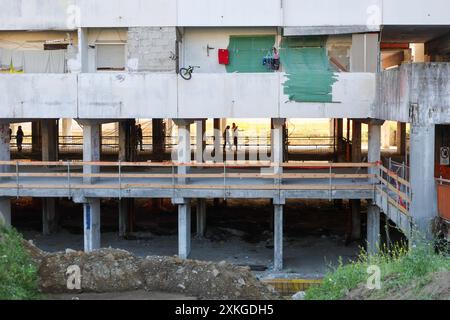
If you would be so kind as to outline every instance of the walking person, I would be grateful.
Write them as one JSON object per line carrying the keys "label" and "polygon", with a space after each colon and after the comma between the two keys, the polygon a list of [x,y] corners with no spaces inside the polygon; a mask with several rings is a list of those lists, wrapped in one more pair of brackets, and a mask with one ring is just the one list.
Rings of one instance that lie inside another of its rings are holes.
{"label": "walking person", "polygon": [[223,148],[224,152],[226,149],[227,144],[228,146],[228,150],[231,150],[232,148],[232,146],[230,138],[231,138],[230,131],[230,126],[228,125],[225,130],[223,134],[224,143]]}
{"label": "walking person", "polygon": [[23,141],[24,133],[21,126],[19,126],[17,131],[16,134],[16,140],[18,151],[21,152],[22,150],[22,145]]}
{"label": "walking person", "polygon": [[140,147],[140,151],[144,151],[143,146],[143,133],[142,128],[140,123],[137,127],[136,131],[137,139],[137,143]]}
{"label": "walking person", "polygon": [[237,127],[235,123],[232,124],[233,139],[233,143],[236,149],[237,152],[238,148],[238,125]]}

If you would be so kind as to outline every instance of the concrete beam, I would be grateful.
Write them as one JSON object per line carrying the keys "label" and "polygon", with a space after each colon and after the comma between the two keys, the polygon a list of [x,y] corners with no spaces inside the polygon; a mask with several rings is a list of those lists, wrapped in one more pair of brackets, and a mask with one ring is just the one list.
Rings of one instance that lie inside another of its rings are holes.
{"label": "concrete beam", "polygon": [[274,205],[274,271],[281,271],[283,268],[283,205]]}
{"label": "concrete beam", "polygon": [[203,120],[196,120],[196,143],[195,158],[196,162],[200,163],[204,162],[204,154],[206,146],[206,135],[205,137],[206,129],[206,119],[201,119]]}
{"label": "concrete beam", "polygon": [[371,256],[379,252],[380,246],[380,208],[372,203],[368,205],[367,220],[367,253]]}
{"label": "concrete beam", "polygon": [[202,238],[205,236],[206,228],[206,199],[197,199],[197,203],[196,220],[197,230],[196,228],[197,236],[197,237]]}
{"label": "concrete beam", "polygon": [[191,250],[191,205],[189,200],[184,204],[178,205],[178,256],[182,259],[186,259],[189,257]]}
{"label": "concrete beam", "polygon": [[41,141],[42,155],[42,161],[58,161],[58,143],[59,145],[58,137],[59,133],[58,132],[58,120],[49,119],[51,120],[41,120],[40,129],[41,127],[41,135],[42,143]]}
{"label": "concrete beam", "polygon": [[406,155],[406,123],[398,122],[397,125],[396,141],[397,145],[397,153],[403,157]]}
{"label": "concrete beam", "polygon": [[42,201],[42,219],[43,227],[42,225],[43,235],[47,236],[56,233],[58,228],[57,220],[56,203],[56,199],[54,198],[43,198]]}
{"label": "concrete beam", "polygon": [[93,250],[100,249],[101,245],[100,216],[100,199],[90,199],[89,202],[83,205],[84,217],[84,252],[92,252]]}
{"label": "concrete beam", "polygon": [[11,226],[11,206],[10,199],[8,198],[1,197],[0,200],[0,226],[7,226],[7,227]]}
{"label": "concrete beam", "polygon": [[437,199],[436,186],[434,174],[435,164],[435,125],[423,125],[411,124],[410,152],[410,170],[411,198],[412,202],[410,208],[410,212],[414,223],[421,236],[431,240],[432,237],[432,224],[434,219],[438,216],[437,207]]}
{"label": "concrete beam", "polygon": [[[88,122],[83,124],[83,161],[88,162],[93,162],[100,161],[100,154],[101,124],[94,122]],[[99,166],[83,166],[83,173],[88,174],[92,174],[101,172]],[[94,183],[96,179],[89,177],[84,177],[82,181],[86,184]]]}

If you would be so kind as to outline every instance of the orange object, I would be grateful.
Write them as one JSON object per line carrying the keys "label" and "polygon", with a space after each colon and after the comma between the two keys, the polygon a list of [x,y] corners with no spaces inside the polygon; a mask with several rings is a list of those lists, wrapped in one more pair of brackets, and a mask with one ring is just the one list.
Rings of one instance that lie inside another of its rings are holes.
{"label": "orange object", "polygon": [[444,219],[448,221],[450,221],[450,185],[440,184],[438,183],[437,187],[438,199],[438,207],[439,215]]}

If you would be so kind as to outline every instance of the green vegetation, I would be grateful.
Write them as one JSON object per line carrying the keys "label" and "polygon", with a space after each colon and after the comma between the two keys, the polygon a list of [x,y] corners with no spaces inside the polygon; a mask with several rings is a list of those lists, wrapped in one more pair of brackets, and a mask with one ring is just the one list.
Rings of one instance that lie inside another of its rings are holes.
{"label": "green vegetation", "polygon": [[0,300],[26,300],[39,298],[37,268],[33,263],[28,253],[24,248],[22,244],[23,238],[14,228],[7,228],[0,226]]}
{"label": "green vegetation", "polygon": [[[450,257],[435,253],[434,246],[423,243],[408,250],[403,246],[397,246],[390,250],[383,250],[383,252],[374,256],[369,256],[363,251],[357,260],[345,265],[340,261],[339,265],[331,271],[324,277],[322,285],[317,287],[313,287],[306,292],[306,300],[336,300],[345,298],[350,291],[354,289],[360,288],[361,297],[372,299],[389,299],[392,297],[402,298],[431,299],[438,297],[425,294],[423,288],[431,283],[434,273],[450,270]],[[381,290],[370,290],[365,287],[367,280],[370,275],[368,272],[368,266],[379,266],[381,273]]]}

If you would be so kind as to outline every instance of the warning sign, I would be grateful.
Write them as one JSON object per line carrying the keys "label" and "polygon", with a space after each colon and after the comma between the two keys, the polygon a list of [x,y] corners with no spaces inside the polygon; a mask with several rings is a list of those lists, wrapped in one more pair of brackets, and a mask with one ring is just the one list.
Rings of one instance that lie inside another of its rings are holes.
{"label": "warning sign", "polygon": [[440,150],[440,165],[450,165],[450,161],[449,157],[450,149],[449,147],[441,147]]}

